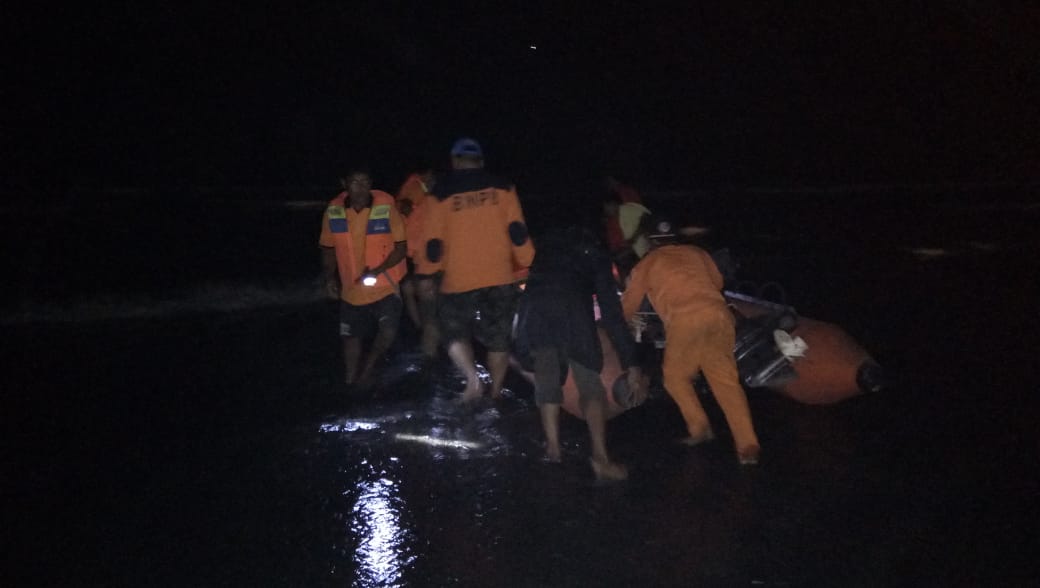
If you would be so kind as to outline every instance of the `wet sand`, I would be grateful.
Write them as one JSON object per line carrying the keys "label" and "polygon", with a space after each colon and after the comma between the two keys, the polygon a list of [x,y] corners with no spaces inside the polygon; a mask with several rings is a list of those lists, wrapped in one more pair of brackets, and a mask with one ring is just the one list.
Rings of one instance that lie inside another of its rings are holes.
{"label": "wet sand", "polygon": [[[418,373],[407,335],[387,369],[380,401],[357,403],[341,397],[333,310],[325,303],[298,303],[257,309],[88,322],[5,325],[3,401],[7,562],[0,574],[2,585],[227,586],[495,586],[645,585],[650,586],[1023,586],[1036,584],[1040,493],[1040,444],[1037,436],[1040,327],[1036,207],[1006,211],[921,204],[872,210],[849,206],[712,210],[713,241],[730,246],[742,263],[742,277],[783,283],[789,302],[805,315],[838,323],[860,340],[893,375],[889,390],[827,407],[804,406],[762,389],[748,392],[764,454],[759,467],[738,467],[718,408],[707,402],[720,439],[695,449],[676,444],[684,429],[673,404],[659,392],[647,405],[610,421],[608,442],[616,458],[630,466],[630,481],[603,486],[592,481],[583,422],[565,419],[563,464],[543,463],[536,412],[527,385],[513,377],[507,399],[461,411],[451,401],[462,385],[446,363],[427,375]],[[311,249],[290,258],[305,264]]]}

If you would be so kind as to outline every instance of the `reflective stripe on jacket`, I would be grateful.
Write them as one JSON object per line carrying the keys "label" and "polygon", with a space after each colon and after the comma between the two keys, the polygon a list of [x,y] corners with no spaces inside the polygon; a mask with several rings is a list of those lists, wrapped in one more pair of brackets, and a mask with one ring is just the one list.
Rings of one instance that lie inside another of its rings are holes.
{"label": "reflective stripe on jacket", "polygon": [[[335,247],[337,266],[340,276],[344,300],[353,303],[351,291],[357,288],[366,288],[365,295],[358,297],[370,301],[378,300],[384,296],[371,296],[379,291],[394,292],[407,271],[404,260],[378,275],[374,286],[364,286],[358,282],[363,267],[357,267],[358,254],[355,250],[354,234],[348,222],[348,194],[344,191],[330,202],[325,214],[327,222],[322,238],[322,245]],[[395,202],[392,196],[379,190],[372,190],[372,200],[366,217],[356,216],[358,220],[365,219],[364,265],[371,268],[381,265],[395,248],[395,242],[404,240],[403,223],[395,208]],[[396,225],[398,234],[393,234]]]}

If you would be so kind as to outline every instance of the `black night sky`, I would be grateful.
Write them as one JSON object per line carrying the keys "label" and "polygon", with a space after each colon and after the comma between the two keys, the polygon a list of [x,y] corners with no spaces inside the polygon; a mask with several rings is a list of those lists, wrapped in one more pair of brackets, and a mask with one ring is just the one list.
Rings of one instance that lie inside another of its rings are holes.
{"label": "black night sky", "polygon": [[783,186],[861,183],[1035,180],[1040,172],[1040,10],[1031,2],[955,2],[683,3],[670,6],[617,1],[567,6],[552,2],[440,3],[277,2],[249,8],[240,3],[118,3],[70,8],[48,5],[9,11],[5,44],[5,183],[16,194],[47,188],[329,185],[346,165],[365,164],[389,183],[426,159],[443,166],[443,153],[454,138],[467,133],[484,142],[491,168],[537,188],[581,181],[609,171],[658,188],[684,188],[725,183]]}

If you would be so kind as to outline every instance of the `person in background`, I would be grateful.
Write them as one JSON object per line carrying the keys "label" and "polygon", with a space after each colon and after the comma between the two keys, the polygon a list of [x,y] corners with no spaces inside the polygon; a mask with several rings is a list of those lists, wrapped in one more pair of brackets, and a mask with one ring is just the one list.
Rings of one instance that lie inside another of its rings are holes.
{"label": "person in background", "polygon": [[[393,197],[385,192],[371,189],[371,177],[366,171],[354,170],[340,180],[345,190],[329,202],[324,215],[319,241],[322,252],[323,277],[328,295],[341,301],[339,323],[345,367],[344,380],[348,386],[370,387],[376,363],[384,356],[396,337],[402,308],[399,285],[405,274],[406,238],[404,223],[396,208]],[[373,340],[366,355],[362,345],[371,336]]]}
{"label": "person in background", "polygon": [[622,284],[630,269],[649,251],[650,245],[647,236],[652,212],[639,202],[623,202],[614,197],[604,201],[603,206],[604,221],[609,249],[614,262],[617,266]]}
{"label": "person in background", "polygon": [[636,315],[645,296],[663,323],[666,341],[662,368],[664,388],[678,405],[690,436],[683,441],[691,446],[713,439],[714,433],[708,418],[698,399],[692,381],[699,371],[703,373],[728,423],[741,464],[757,464],[761,448],[753,426],[747,397],[740,383],[733,351],[735,344],[734,318],[722,294],[723,278],[710,255],[698,246],[678,244],[668,221],[660,221],[651,237],[652,249],[631,271],[629,282],[622,296],[622,307],[627,320],[637,322]]}
{"label": "person in background", "polygon": [[430,194],[435,183],[435,176],[432,168],[426,168],[419,171],[409,174],[398,191],[397,198],[396,198],[399,208],[406,209],[401,212],[407,216],[411,210],[420,206],[424,203],[426,197]]}
{"label": "person in background", "polygon": [[533,258],[534,251],[517,194],[513,183],[485,172],[483,150],[472,138],[461,138],[451,148],[452,172],[439,180],[434,190],[435,199],[425,222],[426,254],[431,269],[442,271],[438,307],[441,336],[447,345],[448,355],[467,379],[462,401],[467,402],[481,398],[483,391],[475,365],[473,339],[479,340],[486,347],[488,369],[492,378],[491,397],[498,399],[509,364],[510,338],[518,291],[514,283],[514,270],[528,268]]}
{"label": "person in background", "polygon": [[428,208],[426,201],[436,181],[432,168],[426,168],[420,171],[410,174],[398,191],[397,200],[398,208],[404,218],[407,237],[408,272],[401,286],[401,292],[406,312],[416,328],[420,331],[421,341],[420,346],[424,360],[432,360],[436,355],[439,336],[436,318],[436,284],[425,257],[423,228]]}
{"label": "person in background", "polygon": [[607,392],[600,375],[603,365],[603,352],[597,331],[596,304],[601,317],[598,324],[605,329],[626,373],[626,384],[638,404],[646,393],[641,367],[635,364],[636,343],[624,320],[609,255],[591,229],[572,225],[548,228],[536,241],[537,250],[520,304],[517,321],[518,346],[528,352],[533,363],[535,394],[546,442],[546,458],[552,462],[560,462],[559,422],[563,392],[562,385],[569,369],[577,386],[582,411],[588,427],[591,446],[590,464],[598,480],[618,480],[627,478],[627,468],[610,460],[606,446]]}

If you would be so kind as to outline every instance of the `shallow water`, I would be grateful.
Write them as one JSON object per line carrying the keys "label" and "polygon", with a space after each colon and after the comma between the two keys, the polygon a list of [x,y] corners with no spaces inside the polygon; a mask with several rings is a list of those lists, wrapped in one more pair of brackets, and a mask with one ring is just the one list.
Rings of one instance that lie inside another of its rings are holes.
{"label": "shallow water", "polygon": [[[572,417],[564,420],[564,464],[543,463],[539,426],[528,386],[513,376],[506,399],[463,410],[452,402],[461,382],[447,363],[421,374],[407,332],[386,369],[381,399],[363,404],[343,399],[336,384],[338,353],[331,308],[302,296],[221,310],[205,305],[173,312],[55,322],[14,320],[5,325],[3,421],[5,457],[4,498],[10,541],[2,585],[523,586],[616,585],[772,586],[1035,585],[1040,458],[1037,432],[1038,325],[1035,214],[895,216],[889,210],[867,214],[843,232],[829,214],[817,219],[803,210],[775,216],[788,222],[730,230],[746,276],[783,282],[790,302],[805,315],[838,322],[858,338],[894,376],[890,390],[828,407],[803,406],[765,390],[748,393],[764,453],[757,468],[738,467],[717,408],[707,402],[721,439],[691,450],[675,443],[684,429],[676,410],[660,392],[648,404],[610,421],[612,454],[631,468],[627,483],[596,485],[588,466],[585,427]],[[921,257],[919,247],[946,249],[948,256]],[[982,239],[996,248],[970,247]]]}

